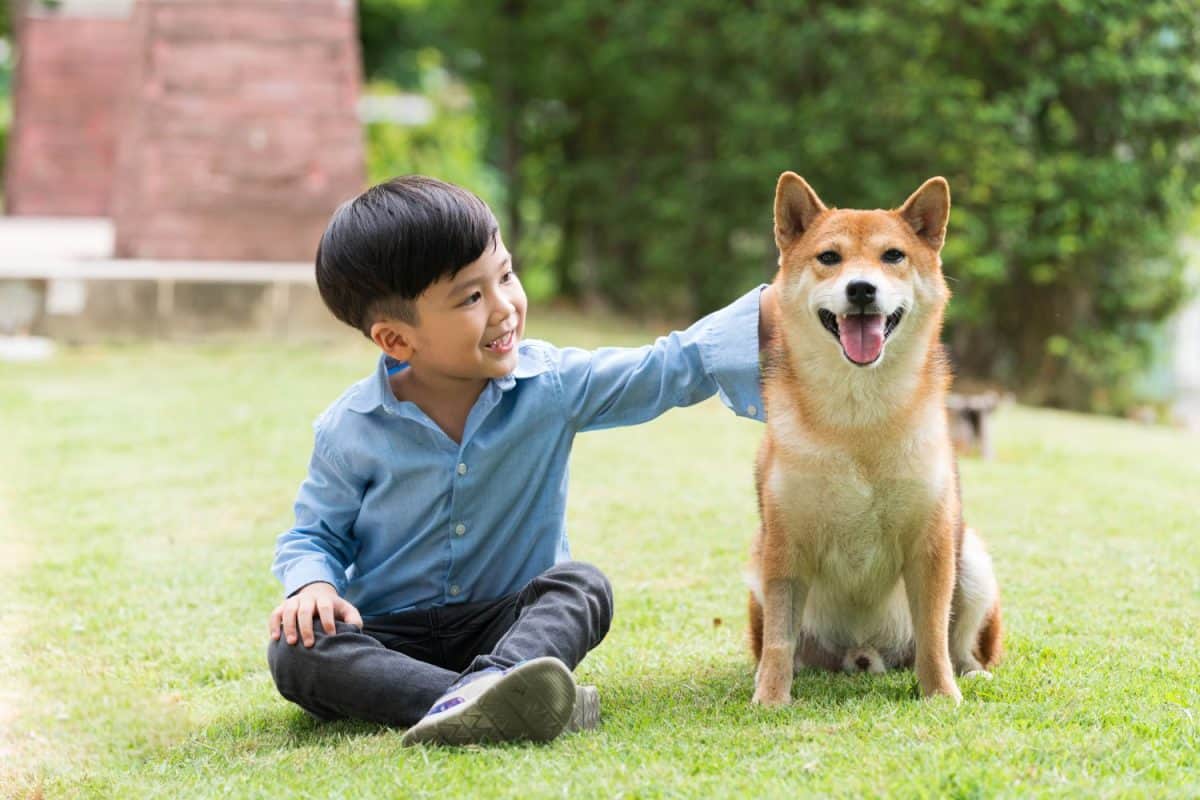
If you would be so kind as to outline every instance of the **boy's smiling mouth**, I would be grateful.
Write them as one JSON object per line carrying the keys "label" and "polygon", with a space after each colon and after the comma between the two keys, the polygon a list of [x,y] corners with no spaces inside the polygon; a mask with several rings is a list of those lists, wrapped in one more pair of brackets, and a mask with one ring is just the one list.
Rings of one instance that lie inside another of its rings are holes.
{"label": "boy's smiling mouth", "polygon": [[485,344],[484,348],[494,353],[503,354],[510,352],[514,348],[516,336],[515,329],[509,331],[503,335]]}

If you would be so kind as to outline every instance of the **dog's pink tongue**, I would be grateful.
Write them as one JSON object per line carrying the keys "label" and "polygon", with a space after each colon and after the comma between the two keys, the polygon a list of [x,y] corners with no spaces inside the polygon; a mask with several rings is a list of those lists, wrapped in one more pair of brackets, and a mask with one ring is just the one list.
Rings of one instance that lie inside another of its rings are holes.
{"label": "dog's pink tongue", "polygon": [[884,316],[880,314],[842,316],[838,321],[841,344],[847,356],[853,361],[859,364],[871,363],[878,358],[883,348],[884,334]]}

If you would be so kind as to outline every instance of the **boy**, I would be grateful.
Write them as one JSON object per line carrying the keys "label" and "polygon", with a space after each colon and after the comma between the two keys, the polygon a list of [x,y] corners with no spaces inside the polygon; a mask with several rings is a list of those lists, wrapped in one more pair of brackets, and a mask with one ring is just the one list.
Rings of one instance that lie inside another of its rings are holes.
{"label": "boy", "polygon": [[720,312],[643,348],[585,351],[523,340],[527,302],[492,213],[480,199],[460,188],[425,177],[405,177],[372,188],[336,210],[317,250],[316,273],[321,296],[334,315],[367,335],[383,351],[374,374],[354,385],[318,418],[308,476],[298,492],[295,527],[279,536],[273,569],[287,597],[270,615],[269,665],[280,693],[321,719],[356,718],[409,728],[403,744],[552,739],[564,730],[594,727],[600,715],[595,687],[576,687],[571,671],[608,631],[612,612],[611,586],[597,568],[570,560],[564,526],[568,455],[576,432],[644,422],[672,407],[693,404],[717,392],[741,415],[761,419],[759,392],[760,287]]}

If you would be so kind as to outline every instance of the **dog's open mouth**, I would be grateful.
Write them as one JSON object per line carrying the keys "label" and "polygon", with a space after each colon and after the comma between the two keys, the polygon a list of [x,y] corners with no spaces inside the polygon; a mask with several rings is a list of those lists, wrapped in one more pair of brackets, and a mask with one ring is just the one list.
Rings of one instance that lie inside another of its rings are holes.
{"label": "dog's open mouth", "polygon": [[819,317],[822,324],[840,343],[847,359],[858,366],[866,366],[875,362],[881,355],[885,341],[899,325],[904,312],[903,308],[899,308],[890,315],[876,314],[859,314],[839,316],[825,309],[819,309]]}

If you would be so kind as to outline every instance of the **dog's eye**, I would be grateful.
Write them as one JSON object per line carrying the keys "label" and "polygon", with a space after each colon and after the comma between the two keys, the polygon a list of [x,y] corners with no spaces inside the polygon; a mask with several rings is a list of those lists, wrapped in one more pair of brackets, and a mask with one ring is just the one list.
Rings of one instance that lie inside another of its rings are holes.
{"label": "dog's eye", "polygon": [[826,250],[817,255],[817,260],[824,265],[831,266],[840,263],[842,257],[837,252],[830,250]]}
{"label": "dog's eye", "polygon": [[905,255],[902,251],[892,248],[885,251],[882,256],[883,261],[894,264],[899,262],[904,259]]}

